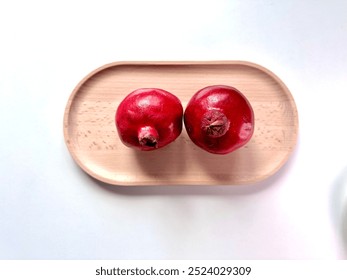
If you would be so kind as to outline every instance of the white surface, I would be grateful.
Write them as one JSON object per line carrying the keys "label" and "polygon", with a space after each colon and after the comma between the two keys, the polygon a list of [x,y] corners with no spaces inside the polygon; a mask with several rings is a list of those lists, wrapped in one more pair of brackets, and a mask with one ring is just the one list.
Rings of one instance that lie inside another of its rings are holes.
{"label": "white surface", "polygon": [[[32,1],[2,1],[0,5],[0,124],[1,128],[0,171],[0,259],[7,259],[226,259],[339,259],[347,257],[347,201],[346,197],[347,149],[346,111],[347,67],[347,1],[170,1],[96,1],[92,4],[86,1]],[[85,175],[72,160],[64,144],[62,122],[65,105],[72,90],[85,75],[103,64],[121,60],[220,60],[245,60],[261,64],[276,73],[290,89],[296,101],[299,113],[300,129],[298,146],[288,164],[275,176],[259,184],[247,186],[179,187],[109,188]]]}

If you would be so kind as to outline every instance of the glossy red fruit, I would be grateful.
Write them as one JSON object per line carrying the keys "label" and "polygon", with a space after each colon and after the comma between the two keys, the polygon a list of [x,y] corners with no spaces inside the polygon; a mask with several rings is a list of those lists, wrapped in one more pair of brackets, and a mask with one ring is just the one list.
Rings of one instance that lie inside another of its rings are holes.
{"label": "glossy red fruit", "polygon": [[184,123],[188,134],[191,140],[199,147],[211,153],[218,154],[226,154],[236,150],[244,145],[251,139],[254,129],[254,115],[253,110],[249,102],[243,94],[233,87],[220,85],[206,87],[200,90],[192,97],[188,104],[184,113]]}
{"label": "glossy red fruit", "polygon": [[151,88],[142,88],[134,91],[127,95],[123,101],[118,106],[115,119],[116,125],[121,141],[127,146],[146,151],[157,149],[165,146],[175,140],[180,134],[182,130],[183,107],[180,101],[177,97],[170,93],[161,89]]}

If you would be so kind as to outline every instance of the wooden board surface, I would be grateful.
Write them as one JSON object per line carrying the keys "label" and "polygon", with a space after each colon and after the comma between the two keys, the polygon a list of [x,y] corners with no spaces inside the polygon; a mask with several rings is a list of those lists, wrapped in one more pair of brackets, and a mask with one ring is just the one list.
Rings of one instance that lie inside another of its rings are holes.
{"label": "wooden board surface", "polygon": [[[287,160],[296,144],[298,128],[298,116],[296,106],[291,94],[285,85],[272,72],[256,64],[238,61],[219,61],[215,62],[118,62],[106,65],[94,71],[79,83],[69,98],[64,115],[64,133],[66,144],[73,158],[82,169],[96,179],[114,185],[237,185],[258,182],[274,174]],[[192,143],[184,130],[176,141],[161,149],[149,152],[138,151],[124,146],[119,139],[114,121],[115,113],[118,105],[127,94],[138,88],[149,87],[162,88],[178,96],[184,107],[195,92],[208,85],[228,85],[238,88],[247,98],[253,107],[255,116],[255,129],[253,137],[247,145],[236,151],[227,155],[216,155],[205,152]]]}

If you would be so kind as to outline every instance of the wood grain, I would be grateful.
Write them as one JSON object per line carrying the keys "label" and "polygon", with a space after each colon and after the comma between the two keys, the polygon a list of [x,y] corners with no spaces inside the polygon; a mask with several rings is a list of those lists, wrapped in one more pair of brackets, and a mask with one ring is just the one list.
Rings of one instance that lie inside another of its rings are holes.
{"label": "wood grain", "polygon": [[[233,61],[218,61],[216,62],[119,62],[106,65],[92,72],[80,82],[72,93],[66,106],[64,118],[64,134],[67,147],[73,158],[82,169],[96,179],[114,185],[236,185],[258,182],[274,174],[287,160],[296,145],[298,128],[298,114],[292,95],[282,81],[270,71],[261,66],[249,62]],[[178,96],[184,107],[194,93],[205,86],[218,84],[234,86],[246,96],[254,109],[255,119],[255,131],[250,143],[229,155],[216,155],[205,152],[192,143],[184,130],[176,141],[161,149],[149,152],[136,151],[123,145],[118,136],[114,121],[117,106],[126,95],[137,88],[150,87],[162,88]]]}

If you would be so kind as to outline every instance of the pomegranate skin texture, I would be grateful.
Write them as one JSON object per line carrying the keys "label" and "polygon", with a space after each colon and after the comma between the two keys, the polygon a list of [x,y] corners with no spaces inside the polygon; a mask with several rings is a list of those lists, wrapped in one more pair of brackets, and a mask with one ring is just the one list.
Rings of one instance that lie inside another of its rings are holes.
{"label": "pomegranate skin texture", "polygon": [[184,112],[184,123],[188,134],[191,140],[198,146],[208,152],[215,154],[227,154],[236,150],[245,145],[252,137],[254,129],[254,112],[249,102],[243,94],[235,88],[229,86],[219,85],[205,87],[198,91],[190,100]]}
{"label": "pomegranate skin texture", "polygon": [[115,121],[119,136],[121,140],[126,146],[139,149],[143,151],[148,151],[158,149],[163,147],[174,141],[180,134],[182,130],[183,107],[179,99],[172,94],[164,90],[155,88],[140,88],[127,95],[121,102],[118,107],[116,112]]}

